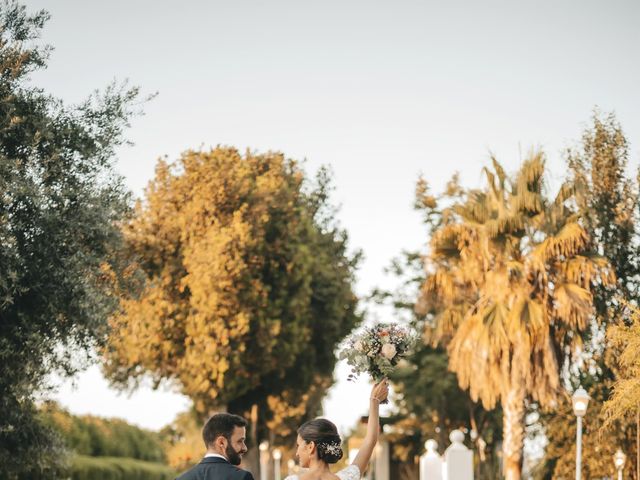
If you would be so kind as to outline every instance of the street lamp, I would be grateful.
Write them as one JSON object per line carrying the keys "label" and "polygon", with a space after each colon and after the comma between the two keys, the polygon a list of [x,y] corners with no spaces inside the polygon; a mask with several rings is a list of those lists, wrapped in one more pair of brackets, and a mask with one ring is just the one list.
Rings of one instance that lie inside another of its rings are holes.
{"label": "street lamp", "polygon": [[576,480],[581,480],[581,468],[582,446],[582,418],[586,413],[590,398],[587,392],[580,386],[574,393],[572,396],[573,411],[577,418],[576,449]]}
{"label": "street lamp", "polygon": [[282,456],[282,452],[278,449],[273,450],[274,468],[274,476],[275,480],[281,480],[281,466],[280,464]]}
{"label": "street lamp", "polygon": [[622,450],[618,449],[613,458],[614,458],[614,464],[616,468],[618,475],[618,480],[622,480],[622,473],[626,460],[626,456]]}

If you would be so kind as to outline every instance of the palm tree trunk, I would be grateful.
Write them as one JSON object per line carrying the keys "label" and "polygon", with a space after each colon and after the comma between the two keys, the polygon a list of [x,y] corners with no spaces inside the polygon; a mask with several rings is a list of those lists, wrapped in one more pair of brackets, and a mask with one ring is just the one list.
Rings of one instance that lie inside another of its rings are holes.
{"label": "palm tree trunk", "polygon": [[522,468],[522,453],[524,441],[525,391],[522,385],[514,384],[502,398],[503,418],[503,471],[505,480],[520,480]]}

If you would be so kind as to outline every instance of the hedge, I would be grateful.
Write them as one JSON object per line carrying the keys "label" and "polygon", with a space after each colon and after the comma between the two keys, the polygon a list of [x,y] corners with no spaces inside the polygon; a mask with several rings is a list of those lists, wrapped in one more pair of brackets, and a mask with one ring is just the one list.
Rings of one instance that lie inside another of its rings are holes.
{"label": "hedge", "polygon": [[74,457],[71,468],[71,480],[78,480],[172,480],[178,475],[171,468],[165,465],[158,463],[120,457],[93,457],[78,455]]}
{"label": "hedge", "polygon": [[87,415],[78,416],[72,414],[54,402],[45,402],[40,409],[42,418],[45,423],[60,432],[68,448],[80,455],[99,457],[122,457],[133,458],[153,462],[165,462],[164,450],[160,435],[156,432],[145,430],[129,424],[123,420],[114,418],[110,419]]}

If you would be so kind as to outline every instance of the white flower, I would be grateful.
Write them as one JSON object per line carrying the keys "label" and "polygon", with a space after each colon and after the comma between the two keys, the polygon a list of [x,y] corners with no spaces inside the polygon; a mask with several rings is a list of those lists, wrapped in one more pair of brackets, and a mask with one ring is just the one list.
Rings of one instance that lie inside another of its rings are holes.
{"label": "white flower", "polygon": [[395,345],[391,344],[384,344],[381,349],[381,353],[386,359],[390,360],[394,358],[397,352]]}
{"label": "white flower", "polygon": [[362,352],[364,351],[364,347],[363,343],[359,340],[357,341],[356,341],[354,345],[354,349],[357,351]]}

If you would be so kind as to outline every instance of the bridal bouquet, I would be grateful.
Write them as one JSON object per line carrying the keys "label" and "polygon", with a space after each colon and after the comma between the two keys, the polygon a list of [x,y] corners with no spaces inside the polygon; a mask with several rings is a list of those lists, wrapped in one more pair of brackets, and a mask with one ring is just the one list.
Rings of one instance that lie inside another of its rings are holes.
{"label": "bridal bouquet", "polygon": [[366,327],[361,334],[352,336],[347,342],[346,347],[339,354],[339,359],[346,359],[348,364],[352,367],[348,380],[354,380],[360,373],[368,373],[374,381],[378,382],[391,373],[400,360],[406,356],[416,340],[415,335],[411,334],[407,329],[398,325],[381,323],[371,327]]}

